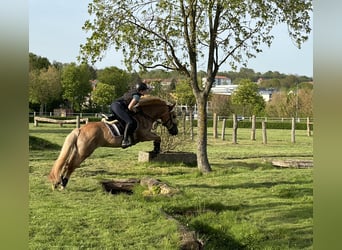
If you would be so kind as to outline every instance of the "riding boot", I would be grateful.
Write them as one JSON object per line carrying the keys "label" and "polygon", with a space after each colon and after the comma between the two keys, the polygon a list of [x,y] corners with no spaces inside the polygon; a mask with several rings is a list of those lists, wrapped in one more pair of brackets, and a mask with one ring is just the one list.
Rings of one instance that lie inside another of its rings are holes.
{"label": "riding boot", "polygon": [[132,136],[129,133],[129,127],[127,124],[125,127],[122,143],[122,148],[126,148],[132,146],[133,144]]}

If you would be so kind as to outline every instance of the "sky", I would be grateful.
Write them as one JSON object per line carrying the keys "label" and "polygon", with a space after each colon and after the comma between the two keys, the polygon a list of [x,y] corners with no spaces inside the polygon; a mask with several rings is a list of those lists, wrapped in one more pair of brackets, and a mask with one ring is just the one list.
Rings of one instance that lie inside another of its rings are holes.
{"label": "sky", "polygon": [[[65,63],[77,62],[77,57],[79,54],[80,45],[85,43],[88,34],[81,29],[85,21],[90,18],[87,9],[88,3],[93,2],[90,0],[52,0],[29,0],[29,51],[39,56],[45,57],[51,62],[55,61]],[[264,73],[268,71],[277,71],[281,73],[312,77],[313,75],[313,32],[309,35],[309,40],[303,44],[301,49],[297,48],[288,36],[286,25],[275,27],[274,32],[275,39],[270,48],[265,46],[262,53],[258,54],[256,58],[250,59],[246,67],[252,69],[256,72]],[[94,67],[98,69],[102,69],[106,67],[115,66],[121,69],[127,69],[124,65],[122,53],[113,49],[107,51],[103,60],[95,63]],[[229,71],[233,69],[226,65],[220,68],[220,71]]]}

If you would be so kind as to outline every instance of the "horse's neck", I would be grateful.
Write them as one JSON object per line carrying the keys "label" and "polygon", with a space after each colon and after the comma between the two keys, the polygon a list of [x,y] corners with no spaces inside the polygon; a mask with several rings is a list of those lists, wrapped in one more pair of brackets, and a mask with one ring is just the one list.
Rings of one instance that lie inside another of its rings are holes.
{"label": "horse's neck", "polygon": [[163,112],[162,111],[158,106],[159,109],[156,109],[156,107],[152,107],[152,106],[150,107],[146,107],[142,109],[143,116],[144,116],[153,121],[155,121],[160,118]]}

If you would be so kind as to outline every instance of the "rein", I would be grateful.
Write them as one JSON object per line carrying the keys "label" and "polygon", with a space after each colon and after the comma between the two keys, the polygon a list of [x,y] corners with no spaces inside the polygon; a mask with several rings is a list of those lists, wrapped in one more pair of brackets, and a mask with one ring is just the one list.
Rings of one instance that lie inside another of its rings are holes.
{"label": "rein", "polygon": [[[143,115],[142,116],[146,118],[152,122],[152,123],[158,120],[159,119],[154,119],[149,115],[144,112],[143,111],[141,108],[140,110],[137,114],[139,113]],[[169,114],[169,119],[165,122],[161,123],[162,125],[167,127],[167,124],[171,121],[172,123],[171,114]]]}

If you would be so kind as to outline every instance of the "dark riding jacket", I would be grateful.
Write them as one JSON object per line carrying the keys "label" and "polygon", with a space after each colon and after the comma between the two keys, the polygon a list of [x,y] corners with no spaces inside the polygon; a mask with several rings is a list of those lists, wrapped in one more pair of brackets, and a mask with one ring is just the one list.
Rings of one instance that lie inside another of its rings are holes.
{"label": "dark riding jacket", "polygon": [[127,108],[128,108],[129,103],[130,103],[133,98],[138,98],[137,101],[139,101],[139,100],[142,95],[143,94],[141,94],[135,90],[131,90],[131,91],[126,92],[123,96],[117,99],[116,101],[119,102]]}

